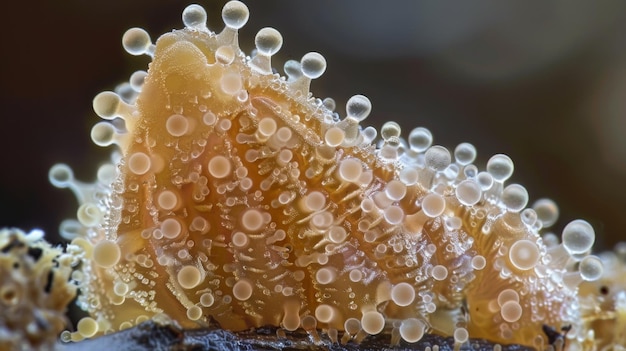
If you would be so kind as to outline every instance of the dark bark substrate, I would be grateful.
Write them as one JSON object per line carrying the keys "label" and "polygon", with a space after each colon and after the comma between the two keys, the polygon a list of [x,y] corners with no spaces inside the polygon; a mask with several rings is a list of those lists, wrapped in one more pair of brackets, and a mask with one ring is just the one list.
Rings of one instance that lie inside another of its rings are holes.
{"label": "dark bark substrate", "polygon": [[[281,350],[318,350],[341,351],[372,350],[423,350],[428,346],[439,345],[439,351],[451,351],[455,348],[453,338],[427,334],[419,342],[411,344],[401,341],[399,345],[390,348],[390,335],[383,333],[365,338],[359,345],[353,342],[345,344],[331,343],[327,336],[321,333],[322,343],[318,345],[314,344],[310,336],[305,331],[288,333],[285,338],[277,338],[276,328],[268,327],[242,332],[231,332],[219,329],[206,329],[184,330],[170,325],[164,326],[148,321],[137,326],[126,330],[92,339],[74,343],[57,343],[57,351],[74,351],[85,350],[89,351],[112,350],[117,351],[130,350],[141,351],[146,350],[199,351],[210,350],[223,351],[246,350],[268,351]],[[460,350],[482,351],[493,350],[494,344],[482,339],[473,339],[463,345]],[[502,351],[530,351],[535,349],[517,345],[502,345]]]}

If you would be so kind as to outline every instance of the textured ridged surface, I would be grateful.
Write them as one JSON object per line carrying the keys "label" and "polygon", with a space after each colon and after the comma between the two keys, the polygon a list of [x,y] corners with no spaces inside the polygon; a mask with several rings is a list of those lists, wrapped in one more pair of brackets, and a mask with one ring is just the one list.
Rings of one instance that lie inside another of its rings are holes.
{"label": "textured ridged surface", "polygon": [[505,155],[493,155],[482,172],[475,164],[476,150],[470,143],[460,143],[454,151],[432,144],[432,135],[425,128],[416,128],[403,140],[398,123],[388,122],[378,131],[361,126],[371,109],[369,99],[358,94],[346,102],[346,114],[341,118],[332,99],[314,99],[309,92],[309,82],[323,74],[327,63],[319,53],[308,53],[299,61],[287,61],[284,78],[272,72],[271,57],[282,47],[282,35],[272,28],[261,29],[256,36],[256,54],[248,58],[238,47],[238,30],[247,22],[247,7],[233,0],[222,10],[226,28],[217,35],[206,28],[206,15],[201,7],[192,4],[182,13],[186,29],[162,35],[154,45],[145,31],[135,27],[124,34],[123,44],[128,53],[152,55],[149,72],[137,72],[115,92],[103,92],[94,99],[94,111],[105,120],[92,128],[92,140],[99,146],[117,145],[122,152],[98,171],[98,182],[92,186],[75,182],[68,166],[57,165],[49,172],[53,184],[74,189],[79,199],[78,222],[67,222],[64,232],[83,253],[80,305],[93,316],[79,321],[77,333],[65,333],[62,338],[75,340],[119,330],[165,314],[186,328],[205,326],[213,319],[224,329],[238,331],[270,324],[291,331],[304,328],[316,341],[319,327],[334,338],[361,340],[391,328],[391,343],[420,340],[427,329],[453,336],[458,348],[471,337],[484,337],[502,343],[516,342],[541,348],[548,346],[542,331],[544,324],[558,329],[573,323],[569,338],[583,344],[592,342],[585,316],[594,312],[578,305],[577,285],[599,279],[603,274],[601,259],[588,254],[594,241],[594,229],[584,220],[571,221],[563,232],[563,243],[540,236],[540,232],[555,222],[559,210],[547,199],[527,208],[529,195],[520,184],[505,184],[513,172],[513,162]]}

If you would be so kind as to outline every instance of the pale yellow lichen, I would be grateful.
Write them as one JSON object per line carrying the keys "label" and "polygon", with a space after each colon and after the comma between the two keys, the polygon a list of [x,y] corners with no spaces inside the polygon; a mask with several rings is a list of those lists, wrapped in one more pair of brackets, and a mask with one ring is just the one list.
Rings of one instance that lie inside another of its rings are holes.
{"label": "pale yellow lichen", "polygon": [[53,247],[43,240],[43,232],[36,230],[26,233],[16,229],[0,229],[0,350],[52,350],[60,332],[67,327],[69,321],[65,316],[67,306],[76,295],[76,285],[71,278],[75,265],[79,263],[78,257],[70,252],[76,252],[75,248],[69,248],[70,253],[64,253],[62,249]]}

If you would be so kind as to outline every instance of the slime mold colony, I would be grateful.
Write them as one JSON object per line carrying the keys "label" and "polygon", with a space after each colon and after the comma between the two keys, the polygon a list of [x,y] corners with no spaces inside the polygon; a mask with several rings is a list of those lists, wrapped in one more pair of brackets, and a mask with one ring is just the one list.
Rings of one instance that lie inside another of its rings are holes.
{"label": "slime mold colony", "polygon": [[[540,199],[528,208],[529,195],[523,185],[506,183],[515,168],[511,159],[501,153],[490,158],[484,171],[475,166],[476,148],[464,142],[451,151],[433,143],[432,134],[426,128],[414,128],[404,140],[398,123],[388,122],[379,130],[362,126],[372,107],[367,97],[356,94],[336,113],[333,99],[316,99],[309,91],[310,82],[323,74],[327,63],[320,53],[310,52],[299,61],[286,61],[283,77],[272,70],[272,57],[282,47],[282,35],[273,28],[262,28],[255,37],[256,50],[248,57],[238,46],[238,32],[249,19],[246,5],[231,0],[222,11],[225,27],[218,35],[207,28],[204,8],[192,4],[183,11],[184,29],[162,35],[154,45],[145,30],[133,27],[123,35],[123,46],[131,55],[151,55],[149,70],[136,72],[114,92],[102,92],[93,100],[94,111],[105,120],[93,126],[91,137],[98,146],[118,146],[111,162],[100,167],[94,185],[77,182],[68,166],[57,163],[48,174],[53,185],[72,189],[80,202],[76,220],[65,220],[60,230],[71,242],[66,253],[56,252],[66,262],[69,254],[81,264],[59,264],[52,291],[62,288],[70,266],[76,266],[69,283],[79,286],[78,305],[91,315],[78,321],[77,331],[60,334],[63,341],[76,341],[118,331],[151,319],[169,319],[185,328],[206,327],[215,323],[227,330],[239,331],[269,325],[284,331],[307,330],[313,343],[361,341],[369,336],[388,331],[391,344],[418,342],[426,332],[452,336],[458,349],[472,338],[485,338],[496,344],[519,344],[540,349],[616,349],[626,343],[625,250],[599,256],[590,255],[595,231],[584,219],[566,224],[561,242],[553,236],[539,235],[558,219],[558,207],[549,199]],[[0,248],[14,242],[2,239]]]}

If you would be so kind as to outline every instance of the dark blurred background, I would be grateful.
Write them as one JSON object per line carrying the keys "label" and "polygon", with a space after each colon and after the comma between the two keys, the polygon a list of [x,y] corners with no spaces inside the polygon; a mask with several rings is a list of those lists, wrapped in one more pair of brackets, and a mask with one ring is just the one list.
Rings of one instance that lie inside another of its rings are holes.
{"label": "dark blurred background", "polygon": [[[334,97],[343,116],[346,99],[355,94],[366,94],[374,104],[372,114],[364,123],[379,127],[387,120],[399,121],[405,136],[416,126],[430,128],[437,143],[451,148],[467,140],[478,148],[481,169],[494,153],[506,153],[514,160],[516,171],[511,181],[525,185],[532,200],[549,196],[560,205],[561,217],[554,229],[557,233],[571,219],[583,218],[591,222],[597,232],[599,248],[611,248],[618,240],[626,240],[626,33],[626,1],[606,1],[400,1],[263,1],[250,1],[251,19],[240,33],[240,41],[247,52],[253,48],[253,37],[261,27],[274,26],[284,35],[284,46],[273,64],[280,70],[285,59],[299,58],[308,51],[319,51],[329,62],[325,75],[311,85],[316,97]],[[121,48],[121,35],[133,25],[148,29],[154,40],[163,32],[182,27],[181,12],[188,2],[143,0],[124,1],[36,0],[8,2],[0,14],[1,119],[0,130],[0,225],[43,229],[50,235],[55,234],[61,220],[75,215],[76,202],[69,191],[53,188],[47,181],[48,170],[56,161],[70,164],[79,180],[94,181],[97,164],[109,158],[110,151],[91,144],[89,130],[99,119],[91,110],[91,99],[100,91],[109,90],[149,63],[148,57],[132,58]],[[201,1],[209,13],[209,28],[220,32],[223,1]]]}

